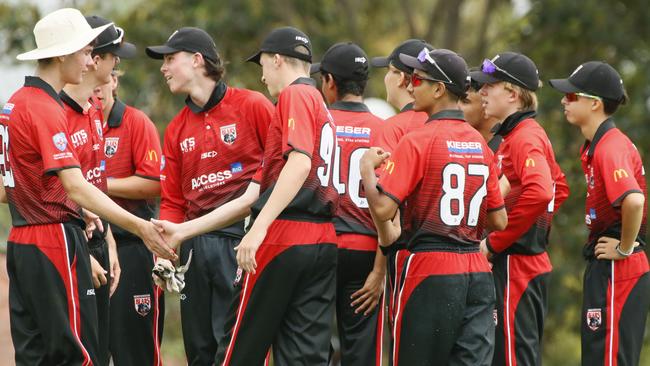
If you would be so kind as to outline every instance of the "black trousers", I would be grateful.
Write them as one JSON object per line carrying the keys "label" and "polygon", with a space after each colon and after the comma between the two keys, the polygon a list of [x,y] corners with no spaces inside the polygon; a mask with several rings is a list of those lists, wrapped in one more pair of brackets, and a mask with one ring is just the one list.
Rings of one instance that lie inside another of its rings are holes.
{"label": "black trousers", "polygon": [[584,285],[581,328],[582,342],[582,365],[589,366],[603,365],[634,366],[639,364],[647,314],[650,307],[650,277],[647,256],[642,250],[625,259],[614,261],[592,259],[588,261],[584,276]]}
{"label": "black trousers", "polygon": [[[104,365],[108,366],[110,361],[109,345],[110,323],[110,280],[107,284],[95,289],[98,320],[98,352],[97,356],[99,361],[99,365]],[[110,264],[108,250],[108,245],[102,234],[97,230],[93,233],[93,237],[88,242],[88,250],[91,256],[95,258],[102,268],[110,273]],[[107,279],[110,274],[106,274]]]}
{"label": "black trousers", "polygon": [[186,264],[190,250],[193,250],[192,261],[188,270],[185,275],[186,285],[180,296],[181,300],[181,317],[183,338],[188,365],[211,365],[214,361],[220,340],[224,335],[224,326],[226,317],[234,296],[234,282],[237,271],[236,259],[234,249],[239,243],[240,239],[234,238],[228,236],[210,233],[198,236],[181,244],[181,264]]}
{"label": "black trousers", "polygon": [[79,226],[70,224],[51,224],[12,228],[9,236],[7,248],[7,267],[9,278],[9,297],[11,332],[15,351],[15,360],[17,366],[52,365],[100,365],[97,356],[98,345],[97,334],[97,309],[94,290],[91,278],[88,252],[82,230]]}
{"label": "black trousers", "polygon": [[121,272],[120,282],[110,301],[110,352],[115,366],[163,365],[160,349],[162,339],[164,319],[164,295],[162,290],[153,283],[151,272],[154,262],[154,256],[138,238],[124,238],[116,237],[118,257],[120,262]]}

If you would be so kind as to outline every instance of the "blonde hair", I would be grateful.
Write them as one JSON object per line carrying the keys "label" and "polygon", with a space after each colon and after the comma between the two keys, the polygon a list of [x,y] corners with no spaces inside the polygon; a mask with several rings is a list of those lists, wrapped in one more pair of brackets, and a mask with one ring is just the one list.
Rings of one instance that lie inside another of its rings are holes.
{"label": "blonde hair", "polygon": [[519,109],[524,111],[529,110],[537,110],[538,106],[538,102],[537,97],[535,92],[521,87],[512,83],[504,81],[503,83],[504,89],[518,93],[520,105]]}

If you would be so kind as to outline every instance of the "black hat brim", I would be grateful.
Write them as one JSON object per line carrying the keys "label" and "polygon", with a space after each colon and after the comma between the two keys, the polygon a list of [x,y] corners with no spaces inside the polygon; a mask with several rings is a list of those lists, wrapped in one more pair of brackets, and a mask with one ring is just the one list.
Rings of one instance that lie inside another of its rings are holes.
{"label": "black hat brim", "polygon": [[320,72],[321,70],[321,63],[315,63],[310,66],[310,74],[315,74]]}
{"label": "black hat brim", "polygon": [[419,70],[423,71],[427,71],[420,61],[415,57],[401,53],[400,52],[399,57],[399,58],[402,63],[408,67]]}
{"label": "black hat brim", "polygon": [[124,42],[114,49],[109,51],[111,53],[121,58],[126,59],[130,59],[135,57],[136,55],[136,46],[133,44],[128,42]]}
{"label": "black hat brim", "polygon": [[389,57],[375,57],[370,60],[370,66],[377,68],[384,68],[389,66],[390,65],[390,61]]}
{"label": "black hat brim", "polygon": [[581,90],[574,85],[567,79],[553,79],[548,81],[549,85],[553,88],[563,93],[569,93],[580,92]]}
{"label": "black hat brim", "polygon": [[470,77],[477,82],[481,84],[493,84],[498,82],[505,81],[498,78],[480,71],[470,72]]}
{"label": "black hat brim", "polygon": [[160,46],[153,46],[147,47],[145,51],[147,55],[151,58],[156,59],[163,59],[165,55],[179,52],[180,50],[175,49],[166,45],[162,45]]}
{"label": "black hat brim", "polygon": [[257,64],[261,66],[260,60],[262,52],[261,50],[244,60],[247,62],[252,62]]}

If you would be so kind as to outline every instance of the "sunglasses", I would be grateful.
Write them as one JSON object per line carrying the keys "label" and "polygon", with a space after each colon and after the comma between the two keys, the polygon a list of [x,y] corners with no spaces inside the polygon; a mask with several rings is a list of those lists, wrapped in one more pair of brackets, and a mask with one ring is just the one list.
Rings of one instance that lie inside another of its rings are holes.
{"label": "sunglasses", "polygon": [[578,99],[578,97],[583,97],[602,101],[602,98],[598,96],[588,94],[584,93],[576,92],[574,93],[565,93],[565,97],[568,102],[576,102]]}
{"label": "sunglasses", "polygon": [[442,82],[444,82],[443,81],[432,78],[430,78],[413,73],[411,76],[411,84],[415,87],[419,87],[422,83],[423,81]]}
{"label": "sunglasses", "polygon": [[428,62],[434,66],[440,74],[442,74],[447,80],[429,79],[425,79],[428,80],[437,81],[445,83],[454,84],[450,78],[444,71],[430,55],[429,52],[430,52],[425,46],[420,52],[416,58],[422,63]]}
{"label": "sunglasses", "polygon": [[116,39],[103,44],[94,46],[95,50],[96,49],[116,44],[121,44],[122,41],[124,36],[124,31],[123,29],[119,27],[115,27],[116,30],[118,34],[118,36]]}
{"label": "sunglasses", "polygon": [[481,71],[486,74],[491,75],[498,71],[499,72],[509,77],[523,85],[527,85],[527,84],[507,71],[497,66],[492,60],[488,59],[484,59],[484,60],[481,67]]}

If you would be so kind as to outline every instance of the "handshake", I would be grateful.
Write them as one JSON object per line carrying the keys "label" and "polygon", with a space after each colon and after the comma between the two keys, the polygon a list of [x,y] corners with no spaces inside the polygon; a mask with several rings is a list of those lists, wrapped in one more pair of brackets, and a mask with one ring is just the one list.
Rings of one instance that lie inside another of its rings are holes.
{"label": "handshake", "polygon": [[185,286],[184,277],[191,263],[193,252],[193,250],[190,250],[188,258],[184,265],[175,266],[169,259],[158,258],[152,270],[152,276],[154,283],[165,291],[176,293],[180,293]]}

